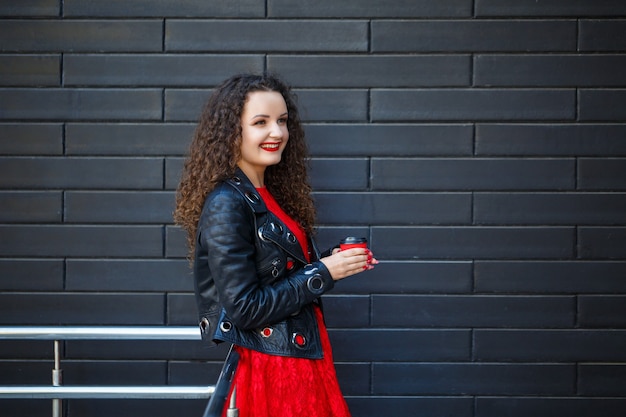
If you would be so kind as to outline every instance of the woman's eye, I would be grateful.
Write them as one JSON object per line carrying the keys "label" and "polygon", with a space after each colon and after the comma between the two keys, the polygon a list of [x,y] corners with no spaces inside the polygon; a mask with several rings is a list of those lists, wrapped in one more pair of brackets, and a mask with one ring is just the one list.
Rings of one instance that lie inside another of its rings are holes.
{"label": "woman's eye", "polygon": [[280,118],[282,119],[278,119],[278,121],[280,124],[284,124],[288,122],[286,121],[289,119],[285,118]]}
{"label": "woman's eye", "polygon": [[259,120],[255,122],[254,125],[263,125],[265,124],[265,120]]}

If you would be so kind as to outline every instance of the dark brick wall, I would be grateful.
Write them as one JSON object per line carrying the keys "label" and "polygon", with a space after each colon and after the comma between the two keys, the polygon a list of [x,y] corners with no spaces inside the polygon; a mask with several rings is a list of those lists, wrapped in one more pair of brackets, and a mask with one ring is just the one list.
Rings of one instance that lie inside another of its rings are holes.
{"label": "dark brick wall", "polygon": [[[194,325],[195,311],[182,233],[170,220],[179,172],[200,108],[215,83],[238,71],[272,70],[291,82],[299,96],[312,152],[312,180],[319,209],[320,243],[327,247],[346,234],[366,235],[382,263],[373,271],[340,283],[325,300],[339,377],[355,417],[401,416],[510,417],[609,417],[626,415],[626,3],[620,0],[415,0],[283,0],[179,1],[34,0],[0,2],[0,270],[0,325]],[[71,342],[64,344],[65,383],[213,384],[226,349],[206,350],[197,342]],[[50,381],[51,342],[0,342],[0,383],[46,384]],[[200,415],[204,401],[80,401],[66,402],[68,416],[161,416]],[[48,415],[50,401],[1,401],[2,416]]]}

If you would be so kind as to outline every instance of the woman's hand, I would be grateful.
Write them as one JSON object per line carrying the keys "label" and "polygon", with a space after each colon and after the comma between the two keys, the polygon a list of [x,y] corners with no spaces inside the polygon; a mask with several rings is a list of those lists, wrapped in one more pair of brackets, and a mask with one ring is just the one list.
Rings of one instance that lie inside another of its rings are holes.
{"label": "woman's hand", "polygon": [[332,255],[321,259],[320,260],[326,267],[329,271],[334,281],[337,281],[352,275],[368,270],[373,269],[378,262],[373,256],[372,252],[368,249],[358,248],[344,250],[334,249]]}

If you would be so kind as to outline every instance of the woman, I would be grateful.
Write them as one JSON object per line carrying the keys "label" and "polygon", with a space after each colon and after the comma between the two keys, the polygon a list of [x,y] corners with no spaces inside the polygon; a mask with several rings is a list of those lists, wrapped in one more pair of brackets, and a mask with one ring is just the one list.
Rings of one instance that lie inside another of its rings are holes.
{"label": "woman", "polygon": [[202,336],[211,345],[222,342],[231,342],[241,358],[232,384],[237,388],[237,406],[241,417],[307,416],[311,417],[350,416],[348,408],[338,386],[329,342],[322,314],[320,296],[333,288],[336,281],[372,268],[378,262],[368,249],[333,250],[320,255],[313,239],[315,210],[307,177],[307,156],[305,139],[295,102],[288,87],[277,78],[266,75],[239,75],[226,80],[216,88],[205,106],[193,139],[177,193],[176,220],[187,232],[193,268]]}

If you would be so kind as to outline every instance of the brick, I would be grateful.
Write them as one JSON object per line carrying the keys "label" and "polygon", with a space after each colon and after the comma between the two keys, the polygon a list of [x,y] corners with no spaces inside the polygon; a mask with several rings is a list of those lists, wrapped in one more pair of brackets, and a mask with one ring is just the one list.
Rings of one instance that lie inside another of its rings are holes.
{"label": "brick", "polygon": [[345,296],[332,294],[324,297],[323,301],[326,325],[330,328],[363,328],[369,326],[370,322],[370,295],[353,295]]}
{"label": "brick", "polygon": [[161,360],[165,358],[169,360],[219,361],[223,361],[230,347],[229,343],[223,343],[214,348],[208,348],[198,336],[198,340],[185,341],[161,340],[116,340],[112,341],[96,340],[74,340],[66,342],[65,356],[69,359],[106,360]]}
{"label": "brick", "polygon": [[365,224],[388,225],[406,224],[410,225],[419,224],[471,224],[472,209],[471,194],[467,193],[369,193],[348,192],[332,193],[315,193],[314,197],[316,202],[318,223],[327,224]]}
{"label": "brick", "polygon": [[66,289],[70,291],[132,291],[155,292],[186,291],[193,291],[193,284],[187,260],[145,259],[67,259],[66,264]]}
{"label": "brick", "polygon": [[581,89],[578,91],[579,101],[579,119],[581,122],[590,121],[623,121],[626,117],[626,90],[622,89]]}
{"label": "brick", "polygon": [[[16,359],[28,359],[29,361],[42,360],[48,361],[54,357],[54,342],[47,340],[27,340],[23,339],[21,340],[2,340],[0,343],[0,352],[3,358],[0,362],[0,366],[6,366],[6,362]],[[11,376],[4,373],[0,373],[2,377],[9,377]]]}
{"label": "brick", "polygon": [[165,158],[165,190],[174,190],[178,187],[182,173],[184,165],[184,158]]}
{"label": "brick", "polygon": [[480,361],[514,361],[537,362],[553,361],[564,362],[593,361],[623,361],[626,357],[626,332],[621,330],[518,330],[514,329],[500,330],[476,329],[474,333],[474,359]]}
{"label": "brick", "polygon": [[52,366],[51,368],[50,362],[38,361],[12,361],[10,362],[0,362],[0,384],[4,385],[45,384],[49,384],[49,380]]}
{"label": "brick", "polygon": [[579,395],[586,396],[615,397],[624,397],[626,394],[626,386],[622,383],[626,378],[626,365],[622,364],[579,364],[578,371],[578,389]]}
{"label": "brick", "polygon": [[419,410],[419,416],[424,417],[434,417],[444,415],[460,417],[473,417],[473,399],[469,397],[456,397],[452,396],[438,397],[414,396],[395,396],[391,397],[387,396],[369,395],[369,396],[346,398],[348,404],[352,415],[362,417],[377,417],[383,415],[412,415],[406,413],[415,410]]}
{"label": "brick", "polygon": [[338,380],[343,396],[358,395],[362,396],[370,394],[371,381],[370,370],[371,365],[368,363],[357,363],[353,364],[343,363],[335,364],[335,366]]}
{"label": "brick", "polygon": [[626,262],[590,261],[516,261],[478,261],[474,263],[474,269],[475,291],[479,292],[563,294],[572,294],[621,293],[626,292]]}
{"label": "brick", "polygon": [[473,130],[471,125],[467,124],[333,124],[307,124],[305,128],[309,149],[312,155],[316,157],[325,156],[335,157],[340,156],[403,156],[407,155],[418,156],[448,155],[455,156],[471,155],[473,150]]}
{"label": "brick", "polygon": [[68,123],[65,128],[65,149],[67,155],[87,155],[140,156],[183,155],[187,153],[196,124],[186,123],[178,123],[174,124],[160,123]]}
{"label": "brick", "polygon": [[403,20],[372,20],[372,52],[405,52],[409,53],[422,52],[474,52],[517,51],[521,52],[558,51],[576,51],[576,20],[517,20],[510,19],[506,20]]}
{"label": "brick", "polygon": [[254,72],[261,72],[263,68],[263,57],[259,55],[193,55],[187,54],[165,55],[150,54],[134,55],[123,54],[93,55],[70,55],[64,55],[64,84],[68,86],[182,86],[215,85],[235,72],[249,71]]}
{"label": "brick", "polygon": [[336,87],[340,88],[359,87],[384,87],[465,86],[470,85],[470,57],[466,55],[359,55],[347,56],[343,55],[305,56],[281,55],[273,55],[268,57],[268,69],[281,75],[292,85],[299,88],[312,87]]}
{"label": "brick", "polygon": [[7,52],[137,52],[154,52],[162,50],[162,22],[158,20],[49,20],[4,20],[0,30],[0,50]]}
{"label": "brick", "polygon": [[[380,264],[373,270],[360,274],[352,279],[345,279],[336,283],[333,294],[403,294],[426,293],[467,293],[472,291],[472,263],[460,261],[442,262],[397,262],[382,260]],[[378,246],[371,247],[377,257]]]}
{"label": "brick", "polygon": [[46,222],[57,223],[61,221],[62,207],[62,193],[54,191],[31,192],[29,191],[0,191],[0,222],[7,223],[25,223]]}
{"label": "brick", "polygon": [[0,155],[61,155],[63,152],[63,128],[61,124],[54,124],[34,123],[22,124],[0,123]]}
{"label": "brick", "polygon": [[618,295],[587,295],[578,297],[578,323],[581,327],[590,328],[626,328],[626,296]]}
{"label": "brick", "polygon": [[75,256],[106,257],[124,256],[133,257],[162,257],[162,227],[156,226],[77,226],[55,225],[0,225],[0,231],[3,237],[0,241],[0,253],[8,257],[34,256],[45,257],[71,257]]}
{"label": "brick", "polygon": [[221,362],[205,362],[170,361],[168,365],[168,383],[174,385],[194,385],[198,386],[215,384],[220,374],[223,363]]}
{"label": "brick", "polygon": [[579,251],[578,256],[582,259],[623,259],[626,247],[626,227],[578,227],[578,241]]}
{"label": "brick", "polygon": [[454,395],[570,395],[574,393],[575,367],[571,365],[549,364],[454,364],[450,363],[424,364],[400,363],[402,364],[374,364],[373,377],[373,393],[380,395],[413,395],[417,394]]}
{"label": "brick", "polygon": [[161,120],[161,91],[156,89],[44,89],[15,88],[17,89],[0,89],[0,102],[11,103],[0,111],[0,119],[30,119],[47,120],[157,120]]}
{"label": "brick", "polygon": [[[165,44],[166,51],[233,51],[288,52],[296,51],[301,52],[366,52],[368,48],[368,26],[366,21],[334,20],[190,20],[168,20],[166,21]],[[292,35],[298,32],[298,36]]]}
{"label": "brick", "polygon": [[[188,293],[169,293],[167,296],[167,322],[169,325],[184,326],[194,326],[198,325],[198,312],[194,294]],[[187,260],[177,262],[184,262],[187,270],[178,274],[182,277],[193,287],[193,280],[189,263]],[[180,277],[177,281],[181,281]]]}
{"label": "brick", "polygon": [[64,220],[68,223],[110,223],[156,224],[173,222],[172,214],[175,206],[175,197],[173,193],[168,191],[107,191],[103,192],[97,191],[68,191],[65,195],[65,213]]}
{"label": "brick", "polygon": [[626,126],[622,124],[476,124],[476,155],[510,155],[545,156],[626,156],[626,143],[623,139],[626,135]]}
{"label": "brick", "polygon": [[525,89],[518,90],[510,89],[486,89],[474,88],[472,89],[374,89],[371,93],[371,117],[373,121],[439,121],[443,120],[456,121],[474,120],[478,121],[519,120],[573,120],[575,116],[575,95],[573,90]]}
{"label": "brick", "polygon": [[574,160],[564,159],[542,159],[452,158],[438,159],[428,158],[373,158],[371,164],[371,174],[372,190],[396,190],[400,191],[417,190],[508,190],[572,190],[575,185]]}
{"label": "brick", "polygon": [[294,8],[292,3],[287,0],[268,0],[268,17],[325,17],[336,18],[357,17],[361,18],[376,17],[399,17],[408,18],[415,17],[419,18],[432,17],[470,17],[472,13],[472,3],[468,0],[449,0],[435,3],[423,0],[408,2],[400,0],[385,1],[384,5],[375,0],[367,0],[363,1],[351,0],[339,2],[328,0],[306,0],[299,3],[300,7]]}
{"label": "brick", "polygon": [[625,185],[626,175],[626,159],[622,158],[578,158],[577,180],[578,188],[584,190],[622,190],[626,189]]}
{"label": "brick", "polygon": [[5,86],[59,86],[60,82],[60,59],[58,55],[2,55],[0,58],[0,85]]}
{"label": "brick", "polygon": [[124,4],[102,0],[64,0],[63,12],[65,16],[77,17],[88,16],[111,17],[156,17],[160,18],[167,17],[265,17],[265,4],[256,0],[239,0],[235,2],[206,2],[194,0],[180,0],[174,3],[167,0],[136,0],[128,4]]}
{"label": "brick", "polygon": [[474,59],[474,83],[478,86],[486,86],[505,87],[509,86],[524,87],[569,87],[573,86],[582,87],[616,87],[623,86],[626,82],[626,56],[614,55],[561,55],[557,54],[543,55],[502,55],[477,55]]}
{"label": "brick", "polygon": [[622,224],[626,223],[626,194],[620,193],[475,193],[473,210],[474,220],[477,224],[512,224],[535,225],[543,224],[558,225],[579,225],[584,224],[601,225]]}
{"label": "brick", "polygon": [[451,295],[372,295],[372,325],[380,327],[412,327],[486,327],[545,328],[572,327],[575,322],[575,311],[576,305],[574,297],[568,296],[553,297],[545,296],[534,296]]}
{"label": "brick", "polygon": [[578,36],[579,42],[579,50],[582,52],[620,52],[626,50],[626,39],[622,35],[626,29],[626,21],[622,20],[601,19],[593,20],[583,20],[579,21],[579,32]]}
{"label": "brick", "polygon": [[141,416],[162,417],[169,417],[185,415],[202,415],[207,404],[207,399],[197,400],[188,399],[184,400],[156,399],[141,400],[135,399],[117,399],[113,401],[109,399],[97,400],[84,400],[70,400],[67,407],[77,416],[104,417],[114,415],[117,417],[132,417]]}
{"label": "brick", "polygon": [[165,361],[87,361],[65,360],[62,362],[63,374],[63,385],[104,385],[166,385],[167,365]]}
{"label": "brick", "polygon": [[191,89],[166,89],[164,95],[164,120],[168,122],[192,122],[196,123],[199,119],[204,105],[207,101],[211,93],[211,90]]}
{"label": "brick", "polygon": [[367,159],[361,158],[343,159],[318,158],[311,160],[310,177],[311,186],[316,190],[341,190],[346,191],[351,190],[355,191],[360,190],[365,190],[368,186],[368,163]]}
{"label": "brick", "polygon": [[86,325],[90,324],[105,325],[162,325],[164,308],[162,295],[134,294],[126,294],[122,297],[118,294],[53,293],[30,293],[17,293],[13,294],[0,294],[0,321],[6,325]]}
{"label": "brick", "polygon": [[162,159],[156,158],[138,158],[134,159],[122,158],[59,158],[55,157],[45,158],[20,158],[0,157],[0,186],[7,188],[60,188],[71,189],[78,188],[107,189],[162,189],[163,175]]}
{"label": "brick", "polygon": [[572,258],[574,248],[574,229],[569,227],[372,227],[372,244],[377,247],[376,255],[382,259],[498,259],[504,258],[527,259]]}
{"label": "brick", "polygon": [[186,257],[188,254],[188,249],[186,243],[186,233],[180,227],[176,226],[166,226],[165,231],[165,256],[169,258],[174,257]]}
{"label": "brick", "polygon": [[336,361],[454,361],[466,360],[469,356],[470,342],[470,335],[469,330],[412,330],[384,329],[379,330],[361,329],[351,330],[343,329],[329,331],[333,349],[333,356]]}
{"label": "brick", "polygon": [[573,2],[566,0],[553,0],[546,4],[532,0],[476,0],[475,9],[476,16],[491,16],[506,17],[510,16],[521,17],[540,17],[544,16],[569,17],[600,16],[623,16],[626,11],[626,5],[619,0],[609,0],[591,3],[585,2]]}
{"label": "brick", "polygon": [[475,417],[499,417],[505,415],[509,417],[524,417],[532,415],[534,417],[552,417],[556,415],[565,415],[569,417],[594,417],[600,415],[604,417],[622,417],[626,411],[626,400],[617,398],[586,398],[576,397],[554,398],[521,398],[517,397],[509,398],[494,398],[477,398]]}
{"label": "brick", "polygon": [[62,260],[46,259],[0,259],[0,290],[5,291],[59,291],[63,289],[64,283],[64,265]]}
{"label": "brick", "polygon": [[294,90],[298,98],[300,118],[304,121],[343,122],[362,122],[367,121],[368,115],[368,90],[356,89],[341,90],[323,89],[317,90]]}
{"label": "brick", "polygon": [[0,16],[9,17],[20,17],[35,16],[42,17],[53,16],[55,17],[59,15],[60,11],[60,4],[58,0],[23,0],[18,2],[6,1],[0,3]]}

